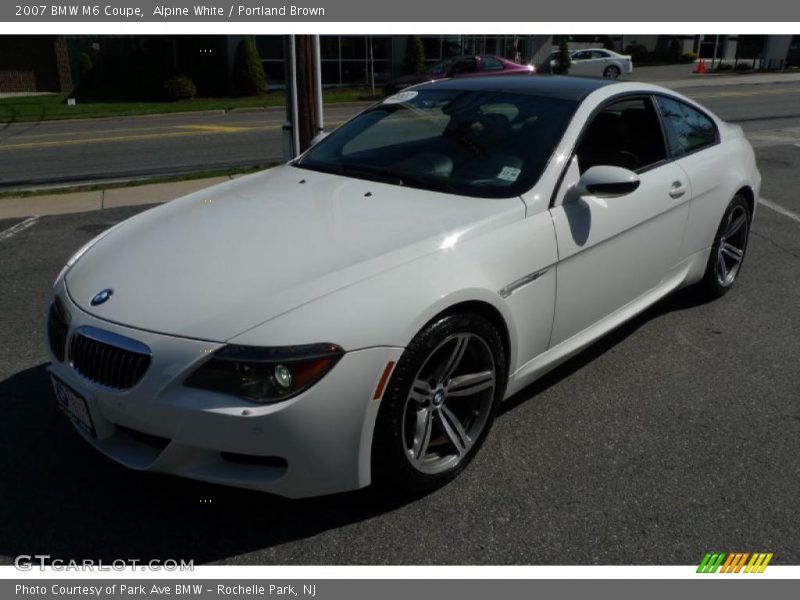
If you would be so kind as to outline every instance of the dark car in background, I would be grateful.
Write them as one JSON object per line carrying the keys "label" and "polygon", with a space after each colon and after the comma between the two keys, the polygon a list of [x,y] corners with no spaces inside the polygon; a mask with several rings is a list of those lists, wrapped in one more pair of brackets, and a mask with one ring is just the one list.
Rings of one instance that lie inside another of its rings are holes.
{"label": "dark car in background", "polygon": [[425,82],[449,78],[522,74],[531,74],[535,72],[533,65],[521,64],[493,55],[461,55],[447,58],[428,67],[425,71],[397,78],[389,82],[384,88],[384,94],[390,95],[412,85]]}

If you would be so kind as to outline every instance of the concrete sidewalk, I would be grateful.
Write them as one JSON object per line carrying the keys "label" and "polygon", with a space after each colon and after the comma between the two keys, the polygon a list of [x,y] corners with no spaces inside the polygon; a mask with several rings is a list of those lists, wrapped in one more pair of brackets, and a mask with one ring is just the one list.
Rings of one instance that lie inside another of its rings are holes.
{"label": "concrete sidewalk", "polygon": [[741,74],[699,74],[691,78],[672,80],[650,80],[643,78],[635,79],[635,70],[630,81],[638,81],[656,84],[669,88],[680,89],[700,87],[709,87],[743,85],[753,85],[783,83],[795,83],[800,82],[800,73],[775,73]]}
{"label": "concrete sidewalk", "polygon": [[82,212],[127,206],[159,204],[184,196],[207,187],[227,181],[235,177],[220,176],[214,177],[173,182],[148,184],[99,190],[57,193],[43,193],[39,195],[15,196],[0,199],[0,219],[20,218]]}

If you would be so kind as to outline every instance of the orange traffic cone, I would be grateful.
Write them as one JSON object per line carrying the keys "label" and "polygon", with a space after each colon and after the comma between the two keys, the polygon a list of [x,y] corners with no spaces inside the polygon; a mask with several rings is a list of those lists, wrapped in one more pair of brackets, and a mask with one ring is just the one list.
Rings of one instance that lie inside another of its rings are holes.
{"label": "orange traffic cone", "polygon": [[702,74],[706,73],[706,68],[704,59],[701,59],[693,73]]}

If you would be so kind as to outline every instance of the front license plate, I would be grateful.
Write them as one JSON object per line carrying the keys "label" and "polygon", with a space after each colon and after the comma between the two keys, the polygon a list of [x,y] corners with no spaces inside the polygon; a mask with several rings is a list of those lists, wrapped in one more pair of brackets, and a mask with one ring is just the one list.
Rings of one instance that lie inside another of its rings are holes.
{"label": "front license plate", "polygon": [[74,424],[85,433],[92,437],[96,437],[95,429],[93,423],[86,399],[66,384],[55,377],[51,376],[52,381],[56,397],[60,407],[67,415]]}

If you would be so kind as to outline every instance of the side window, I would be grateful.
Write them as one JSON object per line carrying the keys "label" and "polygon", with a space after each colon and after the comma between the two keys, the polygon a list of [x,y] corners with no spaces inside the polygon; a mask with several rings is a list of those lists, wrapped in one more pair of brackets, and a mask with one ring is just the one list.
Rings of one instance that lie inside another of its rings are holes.
{"label": "side window", "polygon": [[453,74],[459,74],[475,72],[477,68],[476,59],[474,58],[468,58],[459,61],[455,64],[452,70]]}
{"label": "side window", "polygon": [[503,66],[500,61],[492,57],[481,57],[480,64],[480,71],[496,71],[503,70]]}
{"label": "side window", "polygon": [[612,103],[595,115],[584,131],[577,149],[578,162],[581,174],[592,166],[603,165],[617,166],[636,171],[642,171],[666,159],[666,149],[657,111],[650,97],[632,97]]}
{"label": "side window", "polygon": [[592,51],[592,58],[597,59],[604,58],[606,58],[610,55],[606,52],[600,51]]}
{"label": "side window", "polygon": [[659,96],[657,102],[663,118],[672,155],[686,154],[716,143],[717,137],[716,126],[712,120],[697,110],[679,101]]}
{"label": "side window", "polygon": [[582,51],[575,53],[571,58],[574,60],[585,60],[591,58],[591,52],[583,51]]}

